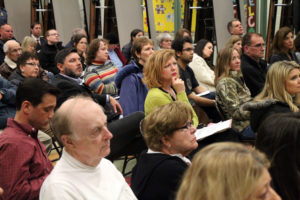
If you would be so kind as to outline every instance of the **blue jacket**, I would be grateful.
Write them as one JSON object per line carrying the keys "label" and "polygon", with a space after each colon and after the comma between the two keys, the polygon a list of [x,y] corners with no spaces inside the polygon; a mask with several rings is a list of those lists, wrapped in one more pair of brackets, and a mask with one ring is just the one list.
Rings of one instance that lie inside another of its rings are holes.
{"label": "blue jacket", "polygon": [[131,63],[125,66],[120,70],[116,76],[115,81],[116,86],[120,89],[120,100],[119,102],[123,108],[124,116],[126,116],[131,113],[138,111],[140,111],[144,112],[144,104],[146,96],[147,96],[148,90],[142,81],[143,75],[142,69],[133,61]]}

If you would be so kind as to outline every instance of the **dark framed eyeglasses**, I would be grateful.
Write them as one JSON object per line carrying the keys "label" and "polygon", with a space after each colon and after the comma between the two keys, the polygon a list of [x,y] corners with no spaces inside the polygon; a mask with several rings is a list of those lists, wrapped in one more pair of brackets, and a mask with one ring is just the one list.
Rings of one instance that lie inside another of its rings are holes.
{"label": "dark framed eyeglasses", "polygon": [[183,126],[175,129],[174,131],[183,129],[190,130],[194,125],[193,121],[189,121],[191,122],[188,122]]}
{"label": "dark framed eyeglasses", "polygon": [[31,65],[29,66],[36,67],[34,66],[40,67],[40,65],[36,63],[24,63],[27,65]]}

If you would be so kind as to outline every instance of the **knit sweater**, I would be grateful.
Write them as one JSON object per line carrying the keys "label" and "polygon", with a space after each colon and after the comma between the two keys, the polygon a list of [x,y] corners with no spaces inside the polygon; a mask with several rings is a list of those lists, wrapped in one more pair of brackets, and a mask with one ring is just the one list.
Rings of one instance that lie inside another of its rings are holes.
{"label": "knit sweater", "polygon": [[118,71],[117,67],[109,60],[108,59],[105,63],[97,61],[93,61],[92,64],[87,67],[85,72],[84,79],[85,84],[88,85],[90,89],[94,92],[98,94],[104,94],[117,95],[118,91],[115,85],[114,79]]}

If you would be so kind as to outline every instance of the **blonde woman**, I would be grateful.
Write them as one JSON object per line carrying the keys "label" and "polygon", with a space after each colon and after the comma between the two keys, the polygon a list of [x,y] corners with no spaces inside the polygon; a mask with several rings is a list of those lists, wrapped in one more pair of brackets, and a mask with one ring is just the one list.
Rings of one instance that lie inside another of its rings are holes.
{"label": "blonde woman", "polygon": [[251,149],[241,144],[228,142],[226,143],[216,143],[208,146],[196,154],[192,162],[192,164],[185,174],[177,195],[177,200],[221,200],[256,200],[260,199],[265,200],[279,200],[281,199],[270,185],[271,179],[268,169],[270,164],[265,155],[255,149]]}
{"label": "blonde woman", "polygon": [[291,112],[299,112],[300,100],[300,66],[296,63],[292,61],[280,61],[273,64],[270,68],[267,73],[265,85],[261,93],[256,96],[254,100],[257,104],[252,105],[249,109],[251,112],[251,126],[255,132],[261,123],[270,115],[274,113]]}
{"label": "blonde woman", "polygon": [[[159,50],[153,53],[148,59],[144,68],[143,73],[143,80],[149,90],[145,100],[145,104],[144,106],[146,116],[155,108],[163,105],[168,104],[174,101],[180,101],[185,102],[192,107],[186,95],[184,81],[179,78],[179,72],[176,59],[174,50],[163,49],[165,50]],[[196,114],[193,109],[193,121],[195,126],[198,127],[198,118]]]}
{"label": "blonde woman", "polygon": [[179,183],[185,171],[191,163],[189,159],[186,156],[191,152],[198,147],[195,135],[196,129],[192,122],[193,113],[191,107],[187,104],[183,102],[173,102],[157,108],[147,116],[141,124],[141,129],[148,148],[147,152],[141,154],[137,164],[133,171],[131,187],[138,199],[150,200],[151,199],[173,199],[179,185]]}
{"label": "blonde woman", "polygon": [[225,44],[225,48],[233,48],[237,49],[240,54],[242,53],[242,37],[238,35],[232,35],[227,41],[226,46]]}
{"label": "blonde woman", "polygon": [[232,127],[235,132],[239,133],[240,139],[254,139],[255,136],[250,126],[250,113],[244,110],[242,105],[247,102],[251,100],[250,92],[245,83],[242,76],[240,65],[240,55],[236,49],[232,48],[226,48],[221,50],[219,54],[217,59],[217,63],[215,71],[216,97],[216,101],[219,106],[223,112],[225,118],[229,119],[233,119]]}
{"label": "blonde woman", "polygon": [[33,38],[29,36],[25,36],[22,42],[21,47],[24,53],[25,51],[31,53],[36,53],[35,48],[36,50],[37,42],[34,38]]}

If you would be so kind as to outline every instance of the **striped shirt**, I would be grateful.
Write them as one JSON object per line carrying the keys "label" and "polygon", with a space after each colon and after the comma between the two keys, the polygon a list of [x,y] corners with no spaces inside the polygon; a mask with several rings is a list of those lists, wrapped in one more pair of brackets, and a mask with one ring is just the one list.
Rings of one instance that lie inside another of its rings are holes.
{"label": "striped shirt", "polygon": [[108,60],[104,63],[93,61],[92,64],[87,67],[86,70],[84,77],[84,83],[89,86],[92,91],[98,94],[104,94],[117,95],[118,91],[114,81],[116,75],[118,71],[118,68],[109,60]]}

